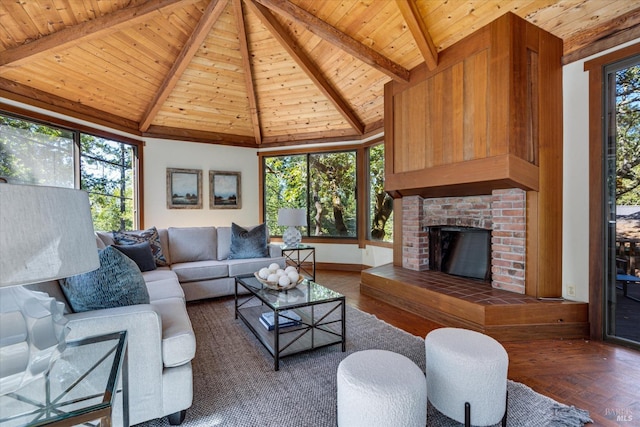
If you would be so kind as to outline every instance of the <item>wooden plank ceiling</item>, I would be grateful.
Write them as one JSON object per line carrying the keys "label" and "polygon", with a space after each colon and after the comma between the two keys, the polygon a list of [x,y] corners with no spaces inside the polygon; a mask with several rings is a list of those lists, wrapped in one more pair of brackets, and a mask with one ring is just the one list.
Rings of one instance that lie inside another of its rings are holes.
{"label": "wooden plank ceiling", "polygon": [[439,52],[510,10],[564,40],[566,60],[589,53],[589,47],[604,39],[639,37],[640,7],[633,0],[458,0],[454,1],[412,0],[28,0],[0,2],[0,96],[74,116],[134,134],[245,146],[271,146],[301,142],[358,139],[383,129],[383,85],[392,79],[406,82],[412,69],[424,62],[431,68],[437,65]]}

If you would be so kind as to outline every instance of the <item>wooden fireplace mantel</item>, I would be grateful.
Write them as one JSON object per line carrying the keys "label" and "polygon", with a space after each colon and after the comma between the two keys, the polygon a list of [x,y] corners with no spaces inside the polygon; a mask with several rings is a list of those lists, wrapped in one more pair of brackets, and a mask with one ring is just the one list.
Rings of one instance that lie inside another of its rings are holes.
{"label": "wooden fireplace mantel", "polygon": [[[511,13],[507,13],[439,54],[439,65],[431,71],[424,64],[412,70],[409,83],[390,82],[385,85],[385,189],[396,198],[412,195],[436,197],[489,194],[495,189],[520,188],[527,192],[527,259],[526,294],[535,297],[560,297],[562,293],[562,40]],[[394,229],[394,252],[402,254],[401,226]],[[401,265],[401,256],[394,256],[394,265]]]}

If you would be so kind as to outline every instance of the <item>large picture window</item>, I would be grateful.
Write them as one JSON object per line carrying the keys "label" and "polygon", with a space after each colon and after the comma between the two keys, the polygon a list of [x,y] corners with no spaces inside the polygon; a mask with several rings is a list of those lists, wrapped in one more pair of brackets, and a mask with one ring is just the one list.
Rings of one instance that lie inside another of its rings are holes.
{"label": "large picture window", "polygon": [[356,168],[356,151],[348,151],[265,157],[263,159],[264,181],[264,204],[265,220],[272,235],[281,235],[285,229],[277,224],[278,208],[306,208],[308,219],[308,227],[302,227],[301,232],[303,236],[314,237],[334,237],[357,238]]}
{"label": "large picture window", "polygon": [[0,113],[0,175],[12,183],[53,186],[85,189],[89,195],[94,226],[95,230],[125,230],[137,228],[139,223],[137,216],[137,184],[136,173],[137,145],[97,136],[76,129],[58,126]]}
{"label": "large picture window", "polygon": [[357,237],[356,172],[356,151],[351,151],[343,152],[308,154],[309,176],[308,188],[310,205],[308,211],[310,216],[309,231],[311,236]]}
{"label": "large picture window", "polygon": [[[278,209],[283,208],[301,208],[306,210],[308,227],[299,227],[302,235],[311,238],[331,238],[358,239],[363,245],[365,241],[374,242],[391,243],[393,239],[393,200],[384,190],[384,143],[375,143],[349,150],[272,155],[262,156],[263,176],[264,218],[272,236],[281,236],[286,228],[278,225]],[[364,224],[359,229],[357,220],[361,217]]]}

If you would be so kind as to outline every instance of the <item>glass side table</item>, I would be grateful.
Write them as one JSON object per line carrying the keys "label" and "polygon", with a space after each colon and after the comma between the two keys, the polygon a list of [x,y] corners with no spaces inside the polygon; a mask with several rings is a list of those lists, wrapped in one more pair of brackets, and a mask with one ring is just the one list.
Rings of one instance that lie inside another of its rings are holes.
{"label": "glass side table", "polygon": [[285,258],[285,264],[295,266],[299,274],[315,282],[316,269],[315,254],[315,247],[303,244],[300,244],[296,246],[281,246],[282,253]]}
{"label": "glass side table", "polygon": [[68,341],[66,347],[61,356],[53,364],[48,374],[30,383],[18,390],[0,397],[0,423],[1,427],[28,426],[71,426],[96,421],[102,426],[111,426],[113,409],[118,388],[118,380],[121,376],[123,426],[128,427],[128,378],[127,355],[127,335],[125,331]]}

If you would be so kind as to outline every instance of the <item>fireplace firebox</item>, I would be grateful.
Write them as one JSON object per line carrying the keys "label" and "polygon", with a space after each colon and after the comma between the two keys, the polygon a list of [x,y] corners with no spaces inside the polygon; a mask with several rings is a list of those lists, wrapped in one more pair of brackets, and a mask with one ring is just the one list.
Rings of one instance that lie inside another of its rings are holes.
{"label": "fireplace firebox", "polygon": [[429,235],[429,269],[455,275],[491,282],[491,230],[472,227],[446,226],[427,226]]}

